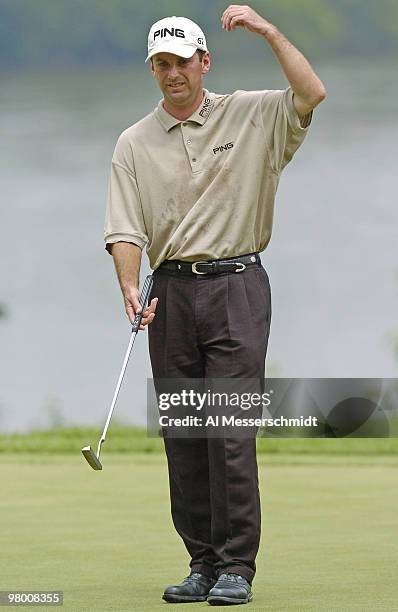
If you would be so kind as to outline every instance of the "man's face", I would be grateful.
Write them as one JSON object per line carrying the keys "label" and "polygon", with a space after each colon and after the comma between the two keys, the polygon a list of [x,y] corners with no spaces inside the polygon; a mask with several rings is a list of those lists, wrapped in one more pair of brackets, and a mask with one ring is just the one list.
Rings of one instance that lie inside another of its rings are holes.
{"label": "man's face", "polygon": [[154,77],[157,81],[165,99],[174,105],[183,107],[188,106],[195,100],[198,93],[203,87],[203,75],[208,72],[210,65],[210,57],[207,51],[201,61],[197,52],[190,58],[185,58],[169,53],[158,53],[153,56],[151,66],[151,70]]}

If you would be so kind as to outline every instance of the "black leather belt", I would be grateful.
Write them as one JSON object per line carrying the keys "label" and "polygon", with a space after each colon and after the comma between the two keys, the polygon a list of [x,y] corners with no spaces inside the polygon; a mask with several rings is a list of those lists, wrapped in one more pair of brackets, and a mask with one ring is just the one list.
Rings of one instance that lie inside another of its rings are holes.
{"label": "black leather belt", "polygon": [[261,260],[258,252],[246,255],[225,259],[206,261],[201,260],[195,262],[191,262],[175,260],[166,260],[157,268],[160,270],[170,270],[184,273],[189,273],[198,275],[215,274],[225,272],[243,272],[247,266],[254,265],[261,265]]}

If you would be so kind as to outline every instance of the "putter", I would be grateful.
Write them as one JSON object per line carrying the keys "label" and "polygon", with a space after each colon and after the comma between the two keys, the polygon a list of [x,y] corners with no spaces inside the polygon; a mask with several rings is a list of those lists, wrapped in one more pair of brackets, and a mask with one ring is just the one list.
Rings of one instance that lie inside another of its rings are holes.
{"label": "putter", "polygon": [[152,287],[153,279],[151,275],[148,275],[145,280],[140,297],[141,312],[136,315],[132,325],[132,331],[128,347],[126,353],[121,371],[113,398],[112,403],[105,425],[103,432],[98,444],[97,455],[90,446],[82,447],[82,453],[89,464],[94,470],[102,470],[102,465],[100,461],[101,444],[105,441],[107,431],[117,399],[126,368],[135,339],[139,329],[143,313],[147,305]]}

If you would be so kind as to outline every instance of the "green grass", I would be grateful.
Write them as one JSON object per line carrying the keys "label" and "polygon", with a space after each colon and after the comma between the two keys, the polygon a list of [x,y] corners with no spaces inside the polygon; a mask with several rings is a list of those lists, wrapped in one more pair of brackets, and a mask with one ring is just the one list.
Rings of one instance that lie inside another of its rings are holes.
{"label": "green grass", "polygon": [[[350,438],[330,439],[300,438],[285,439],[258,438],[258,454],[284,454],[370,455],[398,455],[398,437],[394,438]],[[0,453],[20,452],[37,453],[78,453],[82,447],[89,444],[96,450],[99,438],[102,432],[101,428],[89,428],[75,427],[73,428],[61,428],[43,431],[33,431],[26,434],[0,434]],[[129,453],[133,452],[144,453],[163,453],[163,441],[159,438],[149,438],[144,428],[125,426],[116,423],[112,423],[103,447],[105,452]]]}
{"label": "green grass", "polygon": [[[103,428],[85,427],[79,427],[65,428],[61,427],[56,429],[34,431],[24,434],[19,433],[11,434],[0,434],[0,452],[59,453],[77,453],[84,446],[90,445],[96,450]],[[149,438],[145,428],[126,426],[116,423],[112,423],[103,446],[109,452],[142,452],[146,453],[163,452],[163,441],[159,438]]]}
{"label": "green grass", "polygon": [[[161,601],[164,586],[181,579],[188,573],[187,554],[171,523],[169,508],[167,473],[164,455],[159,453],[120,453],[103,451],[104,472],[92,471],[80,454],[3,453],[0,457],[1,590],[64,590],[64,610],[73,612],[182,610]],[[396,576],[398,549],[396,542],[398,497],[397,478],[398,458],[392,455],[303,455],[278,453],[259,455],[263,524],[253,602],[246,608],[252,612],[304,612],[391,611],[397,609],[398,587]],[[184,604],[184,611],[212,609],[206,604]]]}

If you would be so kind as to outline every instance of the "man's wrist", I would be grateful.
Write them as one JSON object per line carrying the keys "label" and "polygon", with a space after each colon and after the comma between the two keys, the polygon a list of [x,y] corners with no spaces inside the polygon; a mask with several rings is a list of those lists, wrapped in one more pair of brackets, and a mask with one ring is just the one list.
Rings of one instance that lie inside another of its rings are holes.
{"label": "man's wrist", "polygon": [[138,280],[134,280],[130,281],[125,281],[121,283],[121,289],[123,294],[126,295],[130,293],[132,291],[138,291],[139,289],[139,284]]}
{"label": "man's wrist", "polygon": [[263,38],[269,42],[273,40],[279,33],[278,29],[273,24],[269,23],[266,23],[260,34]]}

